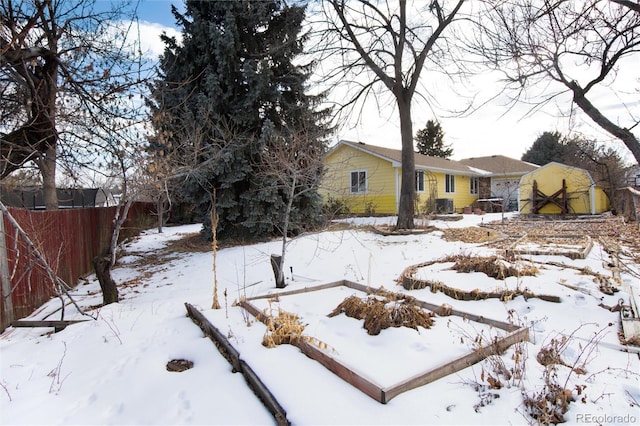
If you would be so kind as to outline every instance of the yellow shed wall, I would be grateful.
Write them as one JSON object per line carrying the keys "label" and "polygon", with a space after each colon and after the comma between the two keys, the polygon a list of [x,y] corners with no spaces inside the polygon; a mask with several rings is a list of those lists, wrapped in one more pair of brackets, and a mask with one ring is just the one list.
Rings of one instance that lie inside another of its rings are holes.
{"label": "yellow shed wall", "polygon": [[595,192],[595,214],[599,214],[610,210],[610,202],[609,198],[601,187],[596,187]]}
{"label": "yellow shed wall", "polygon": [[[560,164],[552,163],[522,177],[520,184],[520,212],[525,213],[532,213],[533,181],[537,182],[538,189],[546,195],[550,196],[562,188],[562,182],[564,178],[567,188],[568,205],[570,214],[588,214],[592,213],[591,196],[591,189],[592,181],[587,171],[570,167]],[[608,199],[601,188],[595,188],[595,200],[596,214],[609,210]],[[538,212],[542,214],[561,214],[560,208],[553,204],[547,204]]]}

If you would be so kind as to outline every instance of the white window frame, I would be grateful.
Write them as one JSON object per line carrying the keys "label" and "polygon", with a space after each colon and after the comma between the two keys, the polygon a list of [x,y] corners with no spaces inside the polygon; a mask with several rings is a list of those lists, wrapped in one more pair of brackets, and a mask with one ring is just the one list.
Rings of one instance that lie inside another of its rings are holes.
{"label": "white window frame", "polygon": [[423,170],[416,170],[415,173],[415,179],[416,187],[415,185],[416,192],[417,192],[421,193],[425,191],[425,174]]}
{"label": "white window frame", "polygon": [[455,192],[455,175],[447,174],[445,174],[445,193],[450,194],[456,193]]}
{"label": "white window frame", "polygon": [[470,177],[470,194],[473,195],[478,195],[479,191],[479,178],[477,177]]}
{"label": "white window frame", "polygon": [[[367,192],[368,186],[368,174],[366,169],[361,169],[359,170],[354,170],[350,171],[349,175],[350,189],[350,194],[362,194]],[[354,176],[357,172],[357,181],[356,185],[357,187],[354,192]],[[360,179],[362,174],[364,178],[364,182],[361,183]]]}

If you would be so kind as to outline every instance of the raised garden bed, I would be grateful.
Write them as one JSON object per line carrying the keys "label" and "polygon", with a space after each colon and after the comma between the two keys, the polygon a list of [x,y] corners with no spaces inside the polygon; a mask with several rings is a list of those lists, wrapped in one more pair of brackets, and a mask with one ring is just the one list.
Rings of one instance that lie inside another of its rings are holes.
{"label": "raised garden bed", "polygon": [[[305,337],[291,342],[309,357],[319,362],[344,380],[379,402],[386,403],[397,395],[461,370],[480,361],[491,354],[500,353],[512,344],[528,340],[528,329],[463,312],[450,308],[445,311],[448,316],[435,317],[433,326],[428,329],[394,328],[381,331],[385,333],[393,333],[398,345],[383,346],[378,343],[376,336],[371,336],[363,329],[362,321],[341,314],[331,318],[327,317],[344,299],[354,294],[363,297],[374,294],[383,294],[387,292],[344,280],[320,286],[253,297],[238,303],[261,322],[269,323],[271,314],[279,309],[294,313],[306,324]],[[414,300],[421,308],[434,312],[441,311],[442,307],[418,300]],[[359,360],[365,352],[368,359],[375,358],[375,362],[367,362],[378,367],[367,370]],[[323,298],[314,297],[313,292],[324,291]],[[304,302],[303,298],[313,298],[314,303]],[[354,338],[354,327],[360,333]]]}
{"label": "raised garden bed", "polygon": [[[537,294],[527,289],[516,286],[508,287],[505,279],[509,277],[519,277],[537,275],[537,269],[529,264],[515,266],[495,256],[485,258],[476,256],[464,256],[460,255],[421,263],[406,268],[399,277],[398,281],[406,290],[419,290],[429,287],[432,292],[441,292],[454,299],[464,301],[489,299],[494,298],[507,301],[520,296],[526,298],[537,298],[547,301],[559,303],[560,297],[553,295]],[[458,288],[446,285],[442,280],[422,278],[422,276],[444,278],[447,274],[466,273],[471,272],[482,273],[488,277],[484,280],[497,280],[501,284],[492,286],[486,285],[481,289],[477,288],[479,280],[472,280],[470,288]]]}
{"label": "raised garden bed", "polygon": [[506,250],[506,256],[521,255],[554,255],[565,256],[571,259],[586,259],[593,246],[592,237],[581,235],[551,236],[544,237],[526,235],[515,240]]}

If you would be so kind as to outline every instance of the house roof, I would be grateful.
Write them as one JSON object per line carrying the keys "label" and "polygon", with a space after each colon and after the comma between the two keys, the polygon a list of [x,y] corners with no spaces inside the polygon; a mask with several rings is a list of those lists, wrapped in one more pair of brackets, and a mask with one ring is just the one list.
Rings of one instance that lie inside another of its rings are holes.
{"label": "house roof", "polygon": [[[484,175],[489,173],[483,170],[479,170],[457,161],[438,157],[428,156],[417,153],[414,154],[416,169],[421,170],[426,170],[446,172],[452,172],[463,175]],[[381,147],[360,142],[356,142],[341,140],[336,148],[341,145],[346,145],[351,147],[368,153],[391,162],[394,166],[398,167],[402,165],[401,156],[402,151],[394,149]]]}
{"label": "house roof", "polygon": [[539,168],[539,166],[534,164],[501,155],[491,155],[493,156],[478,157],[463,159],[460,162],[469,166],[490,172],[493,176],[500,175],[523,175]]}

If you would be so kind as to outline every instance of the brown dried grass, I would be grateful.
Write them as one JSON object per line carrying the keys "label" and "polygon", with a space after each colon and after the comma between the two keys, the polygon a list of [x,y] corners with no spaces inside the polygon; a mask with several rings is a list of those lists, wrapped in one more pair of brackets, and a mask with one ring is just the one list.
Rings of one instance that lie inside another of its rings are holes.
{"label": "brown dried grass", "polygon": [[461,273],[480,272],[485,274],[490,277],[501,280],[510,277],[533,276],[537,275],[538,269],[532,266],[526,266],[518,268],[507,264],[501,259],[496,256],[483,257],[464,255],[455,255],[442,260],[445,262],[455,262],[451,269]]}
{"label": "brown dried grass", "polygon": [[391,327],[408,327],[418,330],[419,326],[428,329],[433,325],[432,314],[423,310],[419,305],[417,305],[414,298],[408,297],[395,293],[385,293],[383,297],[371,295],[364,299],[362,299],[354,295],[348,297],[335,308],[328,316],[332,317],[343,313],[348,316],[360,320],[365,320],[363,326],[369,335],[377,335],[384,329]]}
{"label": "brown dried grass", "polygon": [[277,317],[273,315],[273,311],[270,307],[271,311],[271,316],[265,311],[267,329],[263,338],[262,344],[267,347],[272,348],[282,344],[295,344],[301,339],[305,326],[297,315],[278,309]]}
{"label": "brown dried grass", "polygon": [[497,240],[504,237],[503,234],[491,229],[476,227],[469,227],[467,228],[452,228],[443,230],[443,238],[447,241],[461,241],[467,243],[483,243]]}

